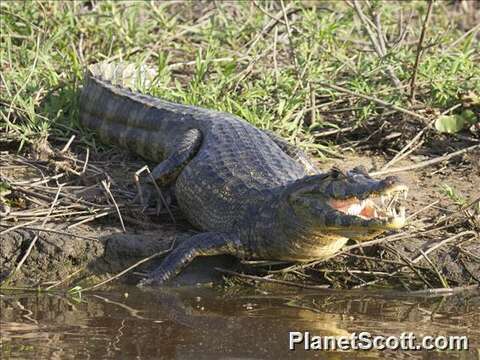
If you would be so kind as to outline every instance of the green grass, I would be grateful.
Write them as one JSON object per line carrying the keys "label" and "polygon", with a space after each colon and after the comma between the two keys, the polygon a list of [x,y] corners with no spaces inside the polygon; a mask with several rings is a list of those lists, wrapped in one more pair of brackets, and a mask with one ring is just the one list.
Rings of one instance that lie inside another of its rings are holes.
{"label": "green grass", "polygon": [[[418,70],[416,104],[408,101],[408,84],[413,70],[418,40],[427,6],[427,2],[373,2],[375,10],[381,14],[382,26],[388,40],[398,36],[398,20],[402,12],[408,32],[404,42],[389,49],[383,58],[368,50],[371,46],[356,12],[344,2],[321,2],[316,9],[313,2],[285,2],[288,11],[295,10],[289,17],[290,39],[284,23],[279,23],[263,35],[259,36],[274,16],[284,20],[279,2],[216,2],[159,3],[135,1],[126,2],[108,1],[97,2],[77,1],[1,1],[1,29],[0,126],[2,133],[20,141],[20,147],[41,136],[54,135],[66,138],[72,130],[78,129],[78,92],[82,82],[84,65],[106,60],[146,63],[159,71],[158,81],[149,93],[171,100],[235,113],[258,127],[270,129],[313,152],[321,153],[327,143],[314,142],[313,133],[326,129],[352,126],[371,118],[386,121],[380,115],[386,110],[371,102],[341,94],[322,86],[318,82],[332,83],[410,109],[422,107],[437,113],[462,102],[461,95],[470,92],[480,95],[480,63],[478,36],[477,30],[457,41],[473,25],[468,23],[468,15],[447,2],[436,2],[423,44],[428,46],[422,56]],[[387,67],[391,67],[404,87],[404,92],[395,88],[386,73]],[[351,112],[339,113],[322,112],[340,108],[354,108]],[[364,13],[369,14],[363,2]]]}

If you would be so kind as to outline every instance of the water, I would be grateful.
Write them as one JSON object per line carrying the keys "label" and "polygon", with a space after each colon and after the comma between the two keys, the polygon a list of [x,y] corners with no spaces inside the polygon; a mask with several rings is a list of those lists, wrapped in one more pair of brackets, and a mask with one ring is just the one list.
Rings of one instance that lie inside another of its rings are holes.
{"label": "water", "polygon": [[[24,359],[161,359],[274,359],[314,357],[326,359],[419,358],[432,359],[445,358],[478,359],[480,340],[480,293],[471,293],[442,298],[396,298],[344,293],[336,295],[323,295],[305,292],[286,292],[282,288],[271,292],[248,290],[238,292],[191,288],[149,291],[145,292],[132,287],[120,287],[109,291],[85,294],[80,301],[57,294],[21,294],[3,293],[0,298],[1,322],[1,359]],[[313,335],[347,335],[353,332],[369,331],[373,334],[398,335],[402,332],[413,332],[416,336],[431,335],[468,335],[470,351],[431,352],[366,351],[358,352],[336,352],[288,350],[289,331],[308,331]]]}

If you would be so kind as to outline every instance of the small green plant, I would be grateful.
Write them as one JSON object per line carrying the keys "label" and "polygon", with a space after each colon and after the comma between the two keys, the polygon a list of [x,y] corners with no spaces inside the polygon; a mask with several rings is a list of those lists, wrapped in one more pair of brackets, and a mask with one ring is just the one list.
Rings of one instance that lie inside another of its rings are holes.
{"label": "small green plant", "polygon": [[449,115],[445,115],[438,117],[435,123],[435,127],[439,132],[450,133],[455,133],[460,131],[472,125],[477,122],[477,118],[475,114],[472,110],[468,110],[468,109],[459,114]]}
{"label": "small green plant", "polygon": [[70,297],[75,301],[78,303],[81,303],[82,301],[82,292],[83,288],[80,286],[75,286],[71,288],[67,292],[69,296]]}
{"label": "small green plant", "polygon": [[443,184],[441,188],[441,193],[445,195],[449,198],[456,204],[460,206],[462,206],[466,205],[466,199],[459,192],[449,185],[447,184]]}

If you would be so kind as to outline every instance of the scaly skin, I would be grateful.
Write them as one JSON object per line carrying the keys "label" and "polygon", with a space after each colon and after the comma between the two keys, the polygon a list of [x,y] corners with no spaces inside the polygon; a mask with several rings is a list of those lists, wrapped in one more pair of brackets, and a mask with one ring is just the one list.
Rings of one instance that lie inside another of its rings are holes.
{"label": "scaly skin", "polygon": [[368,239],[390,229],[401,227],[403,223],[391,217],[368,219],[343,213],[329,205],[330,199],[366,198],[371,195],[404,188],[396,178],[391,177],[378,181],[371,178],[361,169],[355,169],[346,174],[334,169],[321,175],[301,152],[280,138],[260,130],[234,115],[196,107],[177,104],[133,92],[125,87],[129,81],[147,81],[152,73],[144,69],[133,74],[129,65],[96,64],[87,71],[85,85],[81,94],[80,117],[83,124],[97,133],[101,140],[123,146],[145,158],[160,163],[152,172],[159,184],[174,186],[174,192],[179,206],[191,224],[204,232],[194,236],[180,245],[169,254],[159,268],[154,271],[140,284],[145,285],[160,284],[174,276],[197,255],[231,254],[241,258],[250,258],[303,261],[327,257],[338,252],[348,239]]}

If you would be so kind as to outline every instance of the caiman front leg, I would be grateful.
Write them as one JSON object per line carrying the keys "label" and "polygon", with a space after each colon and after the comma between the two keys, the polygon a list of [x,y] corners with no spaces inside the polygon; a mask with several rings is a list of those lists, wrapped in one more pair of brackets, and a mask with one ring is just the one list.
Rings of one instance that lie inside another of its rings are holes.
{"label": "caiman front leg", "polygon": [[301,164],[304,168],[307,173],[311,175],[316,174],[319,172],[315,165],[311,161],[308,155],[302,150],[296,146],[289,143],[289,142],[277,135],[273,132],[269,130],[262,130],[276,145],[280,147],[280,149],[293,159]]}
{"label": "caiman front leg", "polygon": [[175,276],[191,263],[194,258],[198,256],[211,256],[215,255],[228,254],[240,257],[245,257],[245,249],[237,235],[226,233],[220,233],[208,232],[195,235],[183,242],[172,251],[163,261],[160,266],[148,274],[147,278],[143,279],[137,286],[149,286],[160,285]]}

